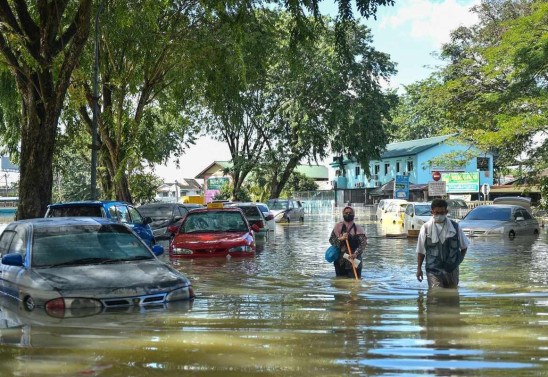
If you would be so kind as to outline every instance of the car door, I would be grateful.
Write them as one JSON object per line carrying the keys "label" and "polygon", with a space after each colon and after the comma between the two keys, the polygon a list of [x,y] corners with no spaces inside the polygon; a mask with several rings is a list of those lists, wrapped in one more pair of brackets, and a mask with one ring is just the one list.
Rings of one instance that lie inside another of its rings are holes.
{"label": "car door", "polygon": [[150,246],[154,245],[154,237],[151,229],[148,223],[145,224],[144,218],[142,216],[135,207],[129,205],[127,206],[122,206],[124,209],[120,212],[123,214],[122,218],[122,222],[131,227],[138,236],[145,241],[146,244]]}
{"label": "car door", "polygon": [[517,209],[514,215],[514,219],[521,218],[523,220],[516,220],[516,227],[518,231],[515,232],[520,235],[529,235],[534,234],[534,230],[536,229],[536,225],[533,220],[532,216],[524,209]]}
{"label": "car door", "polygon": [[[28,265],[27,257],[28,241],[28,237],[29,233],[24,225],[8,230],[4,230],[0,239],[0,253],[4,256],[7,254],[16,253],[22,256],[24,263]],[[19,282],[25,278],[26,267],[22,266],[11,266],[0,263],[0,280],[1,278],[0,289],[3,294],[19,299],[19,291],[25,291],[24,287],[19,287]]]}
{"label": "car door", "polygon": [[407,230],[412,229],[411,225],[415,214],[415,205],[413,204],[409,204],[406,208],[406,210],[404,216],[404,231],[409,231]]}

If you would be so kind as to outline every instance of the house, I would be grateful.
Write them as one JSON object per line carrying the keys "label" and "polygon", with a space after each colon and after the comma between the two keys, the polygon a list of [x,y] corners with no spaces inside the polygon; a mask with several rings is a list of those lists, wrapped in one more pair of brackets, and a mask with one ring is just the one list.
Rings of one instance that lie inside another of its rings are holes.
{"label": "house", "polygon": [[483,184],[493,186],[493,155],[489,153],[484,153],[473,146],[456,140],[455,135],[444,135],[435,137],[392,143],[387,145],[379,160],[371,160],[368,167],[363,167],[353,159],[343,156],[336,156],[330,166],[335,169],[335,180],[333,184],[336,189],[357,190],[363,193],[364,202],[373,203],[384,197],[394,197],[394,187],[404,187],[407,192],[405,198],[412,200],[426,200],[429,187],[441,186],[437,184],[432,186],[431,182],[439,182],[445,186],[446,194],[468,198],[477,197]]}
{"label": "house", "polygon": [[180,181],[176,180],[172,183],[164,183],[157,189],[157,193],[155,199],[156,201],[169,202],[181,202],[181,198],[185,196],[202,196],[202,186],[194,179],[188,178],[184,178]]}
{"label": "house", "polygon": [[[220,189],[225,183],[230,182],[231,178],[227,171],[232,167],[231,161],[214,161],[198,174],[196,175],[195,179],[203,179],[204,183],[205,201],[207,203],[212,201],[214,196],[218,194]],[[298,165],[295,170],[314,180],[321,189],[330,189],[329,174],[328,167],[320,165]]]}

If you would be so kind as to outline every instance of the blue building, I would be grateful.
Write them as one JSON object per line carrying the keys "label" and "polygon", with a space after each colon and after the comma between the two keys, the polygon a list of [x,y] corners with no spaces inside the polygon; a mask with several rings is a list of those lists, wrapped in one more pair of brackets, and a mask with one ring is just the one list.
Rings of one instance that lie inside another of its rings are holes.
{"label": "blue building", "polygon": [[[338,190],[358,190],[363,192],[364,202],[372,202],[381,197],[394,197],[394,182],[408,182],[409,195],[408,200],[427,200],[429,182],[445,182],[447,196],[465,196],[469,199],[476,199],[483,184],[493,186],[493,154],[485,153],[474,147],[457,141],[454,134],[387,144],[385,152],[381,156],[380,160],[371,160],[368,167],[363,167],[353,159],[345,156],[335,157],[330,165],[335,171],[335,180],[332,185]],[[344,201],[363,202],[360,200],[348,200]]]}

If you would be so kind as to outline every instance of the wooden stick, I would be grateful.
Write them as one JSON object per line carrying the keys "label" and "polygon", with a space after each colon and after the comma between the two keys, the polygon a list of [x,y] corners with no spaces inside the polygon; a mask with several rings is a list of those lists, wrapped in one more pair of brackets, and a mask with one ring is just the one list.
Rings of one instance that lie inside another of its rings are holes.
{"label": "wooden stick", "polygon": [[[359,279],[358,277],[356,268],[354,264],[354,260],[352,259],[349,260],[352,266],[354,275],[355,276],[355,280],[358,281]],[[352,257],[353,256],[351,248],[347,237],[346,242],[347,247],[350,257]]]}

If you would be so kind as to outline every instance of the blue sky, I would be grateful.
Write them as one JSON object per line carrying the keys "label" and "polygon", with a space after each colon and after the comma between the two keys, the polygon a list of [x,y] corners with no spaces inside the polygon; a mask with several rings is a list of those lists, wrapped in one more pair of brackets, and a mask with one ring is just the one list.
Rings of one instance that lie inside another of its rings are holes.
{"label": "blue sky", "polygon": [[[398,74],[394,76],[387,86],[393,88],[397,88],[401,91],[403,86],[426,78],[440,62],[431,53],[438,51],[443,43],[449,41],[449,32],[462,25],[471,25],[477,22],[477,18],[469,11],[472,6],[480,3],[480,0],[396,0],[396,5],[392,7],[381,7],[377,13],[377,20],[371,19],[361,21],[373,31],[373,44],[377,50],[388,53],[393,61],[397,63]],[[183,178],[193,178],[215,160],[230,160],[230,154],[225,144],[214,141],[206,137],[201,137],[198,142],[185,153],[181,159],[181,169],[176,169],[173,163],[157,167],[156,174],[168,182]],[[336,8],[325,1],[321,8],[323,13],[335,14]]]}

